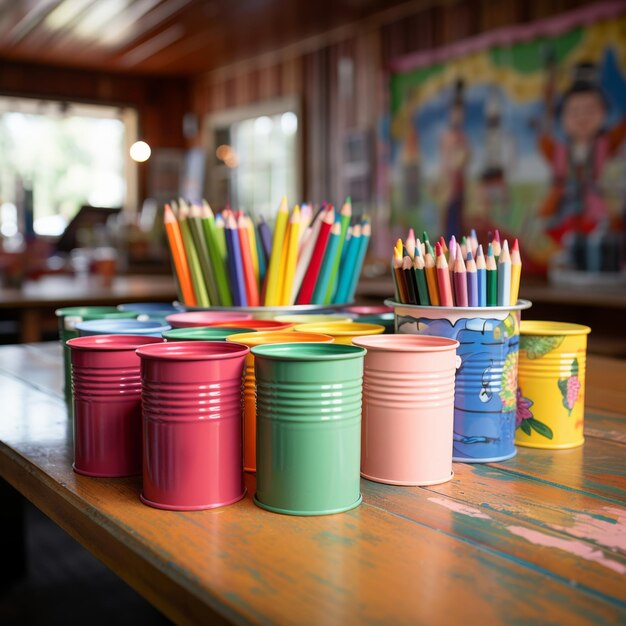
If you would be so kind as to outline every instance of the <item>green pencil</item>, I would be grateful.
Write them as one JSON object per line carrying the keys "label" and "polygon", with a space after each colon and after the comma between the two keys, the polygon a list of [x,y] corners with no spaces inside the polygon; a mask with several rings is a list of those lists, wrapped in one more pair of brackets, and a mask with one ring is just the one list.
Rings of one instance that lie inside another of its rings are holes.
{"label": "green pencil", "polygon": [[486,261],[487,292],[487,306],[497,306],[497,293],[498,273],[491,242],[488,246],[488,253]]}
{"label": "green pencil", "polygon": [[214,270],[214,275],[217,286],[218,296],[216,303],[222,306],[232,306],[233,302],[228,282],[228,274],[224,258],[220,252],[213,211],[205,200],[202,207],[202,223],[212,266]]}
{"label": "green pencil", "polygon": [[331,304],[337,282],[337,275],[339,270],[342,251],[350,223],[352,213],[351,198],[347,197],[345,202],[340,211],[340,219],[341,229],[338,244],[335,253],[334,260],[331,267],[328,283],[323,301],[323,304]]}
{"label": "green pencil", "polygon": [[430,305],[430,301],[428,291],[425,272],[425,266],[424,259],[418,246],[416,246],[416,251],[413,264],[415,274],[420,305]]}
{"label": "green pencil", "polygon": [[189,209],[186,203],[181,203],[178,216],[181,234],[188,263],[193,286],[196,296],[197,304],[202,307],[206,307],[210,306],[210,302],[205,283],[203,279],[200,263],[193,239],[188,221]]}
{"label": "green pencil", "polygon": [[188,222],[200,263],[209,299],[214,305],[219,303],[219,298],[213,266],[210,256],[206,238],[204,232],[204,228],[202,218],[202,209],[199,205],[192,204],[189,211]]}

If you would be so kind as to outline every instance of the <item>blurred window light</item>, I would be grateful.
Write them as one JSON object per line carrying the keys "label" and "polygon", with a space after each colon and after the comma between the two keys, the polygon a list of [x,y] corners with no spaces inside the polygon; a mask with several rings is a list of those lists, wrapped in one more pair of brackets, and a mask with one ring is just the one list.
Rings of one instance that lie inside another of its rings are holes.
{"label": "blurred window light", "polygon": [[271,133],[273,125],[272,119],[267,116],[262,116],[255,119],[254,124],[254,129],[257,134],[263,135],[267,135]]}
{"label": "blurred window light", "polygon": [[137,162],[145,162],[150,158],[151,154],[151,148],[146,142],[142,141],[137,141],[131,145],[129,152],[132,159]]}
{"label": "blurred window light", "polygon": [[69,103],[64,108],[64,115],[50,115],[50,111],[59,109],[59,102],[0,97],[0,154],[11,154],[11,159],[0,159],[0,230],[5,237],[13,237],[19,227],[17,215],[24,200],[24,187],[31,187],[35,230],[38,235],[58,236],[82,205],[117,207],[124,206],[128,192],[129,160],[127,156],[128,135],[133,133],[128,111],[114,107]]}
{"label": "blurred window light", "polygon": [[281,126],[283,133],[290,135],[296,133],[298,126],[298,119],[296,114],[290,111],[281,114]]}

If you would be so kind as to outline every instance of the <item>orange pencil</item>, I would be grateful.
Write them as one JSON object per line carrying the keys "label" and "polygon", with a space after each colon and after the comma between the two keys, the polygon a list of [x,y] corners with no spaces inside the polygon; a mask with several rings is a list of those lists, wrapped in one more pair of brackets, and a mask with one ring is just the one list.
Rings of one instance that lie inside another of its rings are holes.
{"label": "orange pencil", "polygon": [[424,255],[425,270],[430,303],[432,306],[440,306],[440,300],[437,283],[437,275],[435,267],[435,261],[431,252],[430,245],[426,246],[426,251]]}
{"label": "orange pencil", "polygon": [[184,251],[181,232],[175,214],[167,203],[164,208],[164,223],[173,263],[184,304],[194,306],[197,304],[196,298],[193,289],[188,265]]}
{"label": "orange pencil", "polygon": [[237,233],[239,238],[241,255],[245,284],[247,302],[248,306],[259,306],[260,302],[258,286],[255,275],[248,229],[246,217],[241,213],[237,221]]}
{"label": "orange pencil", "polygon": [[448,264],[440,244],[437,242],[435,246],[437,279],[441,306],[454,306],[454,301],[452,295],[450,276]]}

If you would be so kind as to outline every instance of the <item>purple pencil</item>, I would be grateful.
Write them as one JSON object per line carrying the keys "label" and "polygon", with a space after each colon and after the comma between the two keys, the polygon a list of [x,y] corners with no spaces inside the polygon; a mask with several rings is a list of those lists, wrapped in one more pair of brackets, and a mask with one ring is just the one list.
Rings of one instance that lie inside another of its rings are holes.
{"label": "purple pencil", "polygon": [[257,227],[259,232],[263,250],[265,257],[266,263],[269,263],[270,258],[271,254],[272,240],[272,234],[268,225],[264,220],[263,216],[259,216],[257,223]]}
{"label": "purple pencil", "polygon": [[468,307],[468,296],[467,275],[465,265],[459,244],[457,243],[458,248],[455,259],[454,272],[454,284],[455,302],[456,306],[464,307]]}
{"label": "purple pencil", "polygon": [[468,249],[466,266],[467,278],[468,306],[475,307],[479,306],[478,293],[478,284],[476,263],[473,257],[471,250]]}
{"label": "purple pencil", "polygon": [[231,289],[235,306],[247,306],[247,298],[245,288],[245,281],[238,233],[237,228],[237,224],[232,214],[225,223],[225,232],[228,254],[228,262],[231,279]]}

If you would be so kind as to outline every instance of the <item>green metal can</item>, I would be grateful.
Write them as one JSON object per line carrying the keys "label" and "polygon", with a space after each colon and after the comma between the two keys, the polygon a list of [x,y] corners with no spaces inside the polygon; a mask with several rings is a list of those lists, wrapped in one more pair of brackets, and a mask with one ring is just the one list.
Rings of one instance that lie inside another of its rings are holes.
{"label": "green metal can", "polygon": [[360,504],[360,459],[362,384],[365,349],[350,345],[313,343],[261,345],[253,348],[257,389],[257,489],[254,502],[262,508],[278,513],[307,516],[332,514],[350,510]]}

